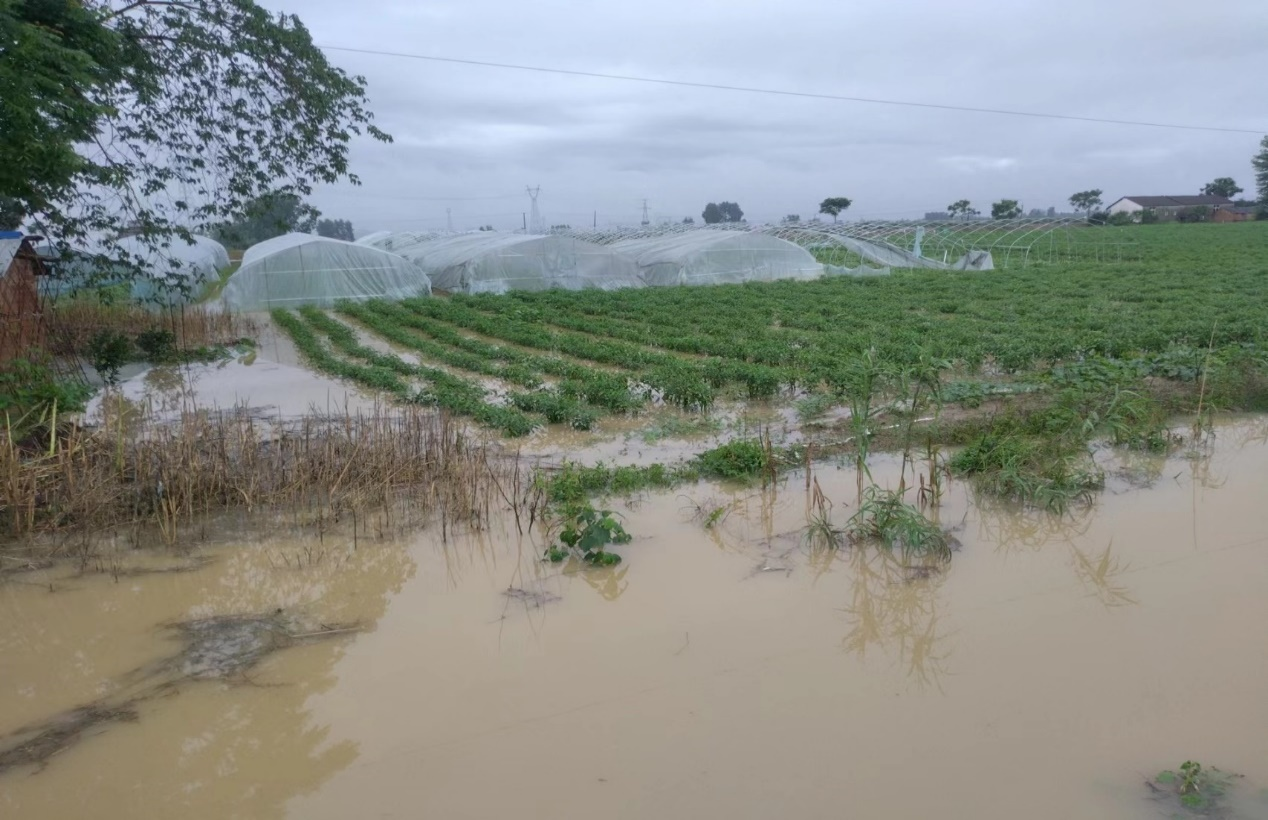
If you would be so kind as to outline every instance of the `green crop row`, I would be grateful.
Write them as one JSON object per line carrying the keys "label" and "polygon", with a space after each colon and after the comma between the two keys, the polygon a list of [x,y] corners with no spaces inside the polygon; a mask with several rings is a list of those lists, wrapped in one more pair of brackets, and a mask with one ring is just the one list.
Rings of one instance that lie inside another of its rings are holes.
{"label": "green crop row", "polygon": [[[475,308],[501,316],[512,315],[518,320],[538,322],[588,334],[683,353],[717,357],[701,363],[701,372],[714,388],[719,388],[729,383],[744,384],[750,398],[766,398],[776,395],[783,386],[797,384],[798,378],[788,369],[766,366],[763,362],[781,365],[793,362],[790,354],[762,358],[753,354],[744,334],[736,334],[729,338],[710,337],[697,334],[683,334],[680,327],[669,327],[659,324],[640,325],[607,317],[584,309],[571,313],[546,306],[526,307],[522,302],[509,300],[499,301],[483,300],[470,303]],[[788,354],[796,350],[785,345],[781,353]],[[456,297],[455,302],[464,303],[463,297]]]}
{"label": "green crop row", "polygon": [[[554,389],[542,389],[542,382],[531,370],[517,365],[504,366],[477,355],[454,349],[419,337],[397,326],[391,319],[360,304],[345,302],[338,306],[339,312],[359,322],[367,328],[385,339],[417,351],[437,361],[453,367],[475,373],[494,377],[529,388],[530,392],[508,392],[507,399],[513,406],[525,412],[542,414],[551,423],[567,424],[575,429],[590,429],[599,416],[598,412],[577,397]],[[340,323],[323,316],[323,320],[336,326]],[[315,321],[320,312],[313,311]],[[445,378],[456,378],[442,373]]]}
{"label": "green crop row", "polygon": [[[391,303],[380,301],[343,305],[339,309],[391,341],[442,361],[453,362],[445,348],[453,349],[487,362],[506,362],[500,371],[502,378],[524,384],[518,379],[537,380],[540,373],[561,378],[556,390],[560,393],[615,413],[629,412],[640,408],[645,401],[630,391],[627,378],[549,356],[537,356],[464,336],[443,323],[431,320]],[[431,337],[435,342],[421,338],[418,333]]]}
{"label": "green crop row", "polygon": [[[304,349],[295,333],[298,324],[312,341],[317,341],[313,331],[325,337],[335,349],[347,356],[365,361],[367,365],[364,369],[374,373],[389,374],[401,385],[399,376],[412,376],[427,380],[428,390],[411,394],[397,390],[390,391],[416,403],[432,403],[457,415],[469,417],[482,424],[514,437],[526,435],[537,425],[520,410],[487,404],[484,389],[437,369],[408,363],[395,356],[379,352],[360,344],[351,329],[315,308],[300,308],[301,322],[285,311],[274,311],[274,318]],[[377,386],[359,378],[351,371],[343,372],[315,360],[313,364],[334,374],[351,378],[369,386]],[[345,368],[358,366],[351,363],[343,362]]]}
{"label": "green crop row", "polygon": [[505,316],[491,317],[448,300],[424,298],[405,300],[400,304],[417,314],[437,319],[498,339],[534,349],[561,353],[581,359],[617,366],[638,374],[641,380],[661,393],[666,402],[688,409],[709,407],[713,401],[713,391],[700,366],[677,357],[623,342],[596,339],[579,333],[551,331],[541,324]]}
{"label": "green crop row", "polygon": [[400,378],[397,372],[390,368],[352,363],[333,355],[309,326],[290,311],[275,308],[271,313],[274,323],[287,333],[307,362],[316,369],[330,375],[350,380],[372,389],[388,393],[405,402],[419,403],[419,394]]}

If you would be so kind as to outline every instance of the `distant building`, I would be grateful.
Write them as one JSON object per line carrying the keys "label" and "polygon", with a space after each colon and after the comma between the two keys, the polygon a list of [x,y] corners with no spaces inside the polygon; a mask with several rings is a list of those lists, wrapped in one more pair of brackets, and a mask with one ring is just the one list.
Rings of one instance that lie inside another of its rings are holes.
{"label": "distant building", "polygon": [[1183,211],[1191,208],[1204,207],[1215,211],[1234,207],[1233,201],[1224,196],[1194,195],[1190,196],[1130,196],[1121,198],[1110,205],[1108,209],[1108,214],[1123,213],[1136,215],[1145,210],[1150,210],[1157,214],[1160,219],[1173,219]]}
{"label": "distant building", "polygon": [[1256,217],[1256,209],[1251,207],[1236,206],[1228,208],[1222,208],[1214,211],[1211,218],[1212,222],[1232,222],[1253,221]]}
{"label": "distant building", "polygon": [[33,347],[42,344],[45,326],[43,320],[36,277],[46,273],[42,262],[32,246],[42,241],[42,237],[26,236],[18,232],[0,232],[0,362],[7,362],[24,355]]}
{"label": "distant building", "polygon": [[950,214],[946,212],[926,212],[924,216],[924,221],[949,221],[951,218]]}

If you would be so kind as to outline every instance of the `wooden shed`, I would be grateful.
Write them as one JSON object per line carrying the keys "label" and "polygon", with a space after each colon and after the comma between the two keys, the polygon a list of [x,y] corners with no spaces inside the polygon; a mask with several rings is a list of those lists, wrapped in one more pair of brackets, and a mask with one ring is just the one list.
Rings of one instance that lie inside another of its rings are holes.
{"label": "wooden shed", "polygon": [[43,345],[45,328],[36,277],[45,274],[44,264],[32,246],[42,238],[11,232],[0,232],[0,364],[28,355],[31,348]]}

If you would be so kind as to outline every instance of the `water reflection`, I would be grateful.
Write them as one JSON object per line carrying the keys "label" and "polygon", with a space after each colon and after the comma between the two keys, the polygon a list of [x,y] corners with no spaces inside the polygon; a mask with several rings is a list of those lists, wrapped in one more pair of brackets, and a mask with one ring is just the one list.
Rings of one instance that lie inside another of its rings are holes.
{"label": "water reflection", "polygon": [[941,690],[940,678],[947,673],[946,663],[950,653],[945,645],[946,633],[940,630],[940,611],[938,594],[946,577],[942,567],[908,562],[896,555],[879,549],[856,548],[842,551],[841,558],[850,568],[850,603],[842,609],[851,627],[841,643],[843,649],[864,661],[870,648],[894,652],[906,675],[920,690],[934,685]]}
{"label": "water reflection", "polygon": [[1098,554],[1091,554],[1071,544],[1070,548],[1074,561],[1075,572],[1080,581],[1107,607],[1114,607],[1138,603],[1127,586],[1123,585],[1119,580],[1120,576],[1129,570],[1129,565],[1123,564],[1113,555],[1114,546],[1112,542]]}

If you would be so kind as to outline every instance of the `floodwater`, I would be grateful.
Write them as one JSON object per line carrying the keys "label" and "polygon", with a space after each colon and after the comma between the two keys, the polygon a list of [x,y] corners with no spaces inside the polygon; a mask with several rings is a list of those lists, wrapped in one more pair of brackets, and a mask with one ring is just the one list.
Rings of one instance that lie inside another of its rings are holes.
{"label": "floodwater", "polygon": [[239,350],[230,358],[212,363],[148,366],[120,383],[117,390],[108,394],[100,392],[89,402],[85,415],[91,422],[102,419],[102,401],[122,399],[153,420],[173,420],[185,413],[245,406],[265,418],[295,419],[310,413],[336,415],[376,412],[382,400],[347,383],[322,376],[302,366],[298,352],[288,337],[270,324],[265,316],[258,321],[264,330],[257,348]]}
{"label": "floodwater", "polygon": [[[276,652],[237,680],[189,682],[139,706],[136,721],[107,725],[46,763],[0,775],[0,812],[4,817],[359,818],[662,818],[878,817],[893,818],[1154,818],[1162,808],[1148,799],[1145,778],[1190,759],[1239,773],[1237,817],[1268,817],[1268,578],[1268,420],[1223,424],[1211,446],[1161,459],[1138,457],[1113,464],[1108,488],[1092,508],[1057,517],[975,502],[964,484],[953,483],[937,515],[962,545],[944,570],[915,570],[870,547],[827,550],[806,539],[809,500],[804,474],[791,474],[774,489],[694,486],[617,505],[633,538],[616,568],[599,570],[537,562],[538,542],[517,536],[513,522],[446,544],[427,531],[402,544],[341,535],[199,548],[213,562],[192,572],[126,575],[49,570],[0,581],[0,736],[116,691],[131,671],[172,653],[175,641],[161,625],[184,619],[282,609],[317,623],[361,621],[366,631]],[[821,466],[814,475],[840,526],[857,505],[854,470]],[[877,459],[877,480],[894,480],[893,462]],[[699,520],[719,504],[726,510],[709,530]]]}

